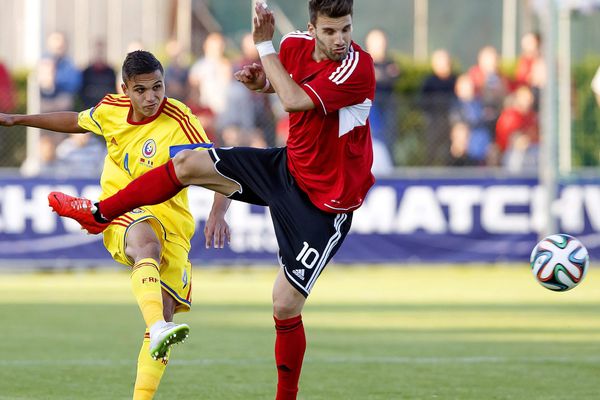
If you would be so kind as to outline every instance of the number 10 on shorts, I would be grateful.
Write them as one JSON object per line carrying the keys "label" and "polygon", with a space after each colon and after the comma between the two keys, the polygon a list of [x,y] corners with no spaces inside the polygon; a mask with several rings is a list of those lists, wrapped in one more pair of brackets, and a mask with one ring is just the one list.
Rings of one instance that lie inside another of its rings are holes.
{"label": "number 10 on shorts", "polygon": [[307,242],[303,242],[303,248],[297,256],[295,261],[299,261],[308,269],[312,269],[318,260],[319,258],[319,252],[315,249],[310,247]]}

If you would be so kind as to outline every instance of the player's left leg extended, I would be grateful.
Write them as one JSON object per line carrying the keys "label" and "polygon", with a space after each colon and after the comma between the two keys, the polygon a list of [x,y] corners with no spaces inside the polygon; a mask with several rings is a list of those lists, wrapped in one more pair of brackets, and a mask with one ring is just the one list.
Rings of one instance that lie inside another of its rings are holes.
{"label": "player's left leg extended", "polygon": [[[146,329],[142,345],[138,357],[137,372],[133,396],[133,400],[152,400],[157,390],[167,365],[170,354],[170,348],[164,357],[159,359],[152,358],[150,354],[150,334],[148,329]],[[164,290],[162,290],[164,309],[164,320],[171,323],[176,309],[177,303],[169,293]]]}
{"label": "player's left leg extended", "polygon": [[138,210],[120,218],[104,232],[104,242],[107,249],[116,261],[132,267],[132,288],[147,327],[139,354],[136,379],[133,396],[134,400],[152,399],[156,392],[168,362],[170,342],[164,350],[164,355],[155,360],[151,355],[150,327],[163,324],[167,333],[174,327],[183,326],[187,328],[185,324],[176,325],[172,323],[174,312],[188,311],[191,304],[191,266],[187,257],[187,250],[180,246],[166,240],[158,222],[147,210]]}
{"label": "player's left leg extended", "polygon": [[149,330],[146,329],[142,345],[138,357],[137,372],[133,396],[133,400],[152,400],[157,390],[168,362],[169,352],[163,358],[156,360],[151,357],[149,349],[150,337]]}
{"label": "player's left leg extended", "polygon": [[162,288],[163,284],[162,279],[163,271],[159,271],[159,263],[161,259],[161,247],[167,240],[160,242],[149,220],[136,223],[129,227],[126,237],[125,253],[134,263],[131,278],[132,290],[137,301],[147,326],[150,331],[150,353],[153,358],[163,358],[171,345],[181,342],[187,337],[190,328],[185,324],[175,324],[171,322],[166,322],[163,316]]}

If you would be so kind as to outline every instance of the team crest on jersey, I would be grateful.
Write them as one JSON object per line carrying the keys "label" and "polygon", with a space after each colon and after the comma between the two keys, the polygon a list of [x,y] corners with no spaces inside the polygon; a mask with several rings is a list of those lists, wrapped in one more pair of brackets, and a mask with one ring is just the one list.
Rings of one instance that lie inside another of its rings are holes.
{"label": "team crest on jersey", "polygon": [[142,151],[142,156],[140,159],[140,164],[151,168],[154,166],[154,162],[150,159],[156,154],[157,148],[156,144],[153,139],[149,139],[143,144]]}
{"label": "team crest on jersey", "polygon": [[144,144],[142,149],[142,153],[145,158],[152,158],[156,153],[156,151],[157,147],[155,141],[152,139],[148,139]]}

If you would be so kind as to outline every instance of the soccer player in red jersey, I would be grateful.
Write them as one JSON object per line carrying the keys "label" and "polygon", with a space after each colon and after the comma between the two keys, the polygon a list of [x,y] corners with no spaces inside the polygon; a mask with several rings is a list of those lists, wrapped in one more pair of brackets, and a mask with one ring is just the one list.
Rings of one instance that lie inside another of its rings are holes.
{"label": "soccer player in red jersey", "polygon": [[93,230],[103,229],[107,222],[136,207],[164,202],[188,185],[199,185],[223,194],[232,199],[269,207],[279,247],[280,270],[273,287],[273,310],[276,330],[275,357],[278,371],[277,400],[296,399],[306,342],[301,313],[307,297],[324,268],[339,248],[350,228],[353,211],[360,207],[374,179],[370,171],[373,157],[368,117],[375,91],[374,67],[371,57],[351,40],[353,0],[309,0],[310,21],[306,32],[293,32],[283,38],[278,56],[273,46],[274,16],[264,3],[256,3],[253,36],[263,64],[246,65],[234,74],[235,78],[251,90],[277,94],[290,117],[290,129],[287,147],[266,149],[244,148],[220,148],[207,151],[182,151],[170,161],[136,179],[115,195],[96,203],[94,207],[62,211],[61,215],[76,219],[86,228]]}

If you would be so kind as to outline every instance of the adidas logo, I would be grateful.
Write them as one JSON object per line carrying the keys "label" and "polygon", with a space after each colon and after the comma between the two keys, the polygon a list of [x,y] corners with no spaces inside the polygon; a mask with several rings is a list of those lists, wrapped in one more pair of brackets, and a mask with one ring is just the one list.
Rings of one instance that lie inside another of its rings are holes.
{"label": "adidas logo", "polygon": [[297,269],[292,271],[292,273],[298,277],[303,280],[304,278],[304,269]]}

